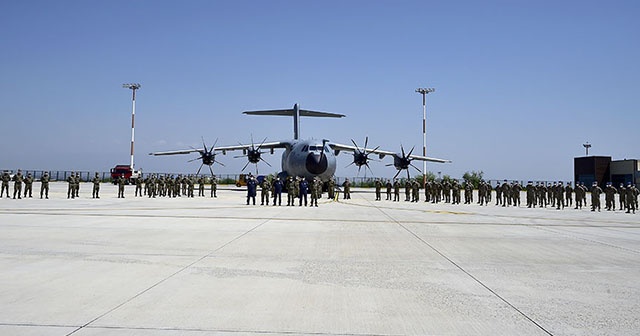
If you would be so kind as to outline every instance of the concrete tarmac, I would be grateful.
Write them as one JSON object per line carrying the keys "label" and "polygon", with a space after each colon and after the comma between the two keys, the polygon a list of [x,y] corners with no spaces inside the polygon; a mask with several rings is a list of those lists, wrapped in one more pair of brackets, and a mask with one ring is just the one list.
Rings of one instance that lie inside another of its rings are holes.
{"label": "concrete tarmac", "polygon": [[90,199],[91,184],[82,184],[79,199],[66,199],[66,183],[52,183],[50,199],[0,199],[0,335],[149,336],[257,335],[640,335],[640,215],[582,209],[525,208],[377,201],[371,192],[354,193],[351,200],[335,202],[322,198],[319,207],[246,206],[245,192],[222,188],[216,197],[176,198],[133,198],[133,187],[127,187],[125,200],[116,198],[116,187],[103,183],[100,199]]}

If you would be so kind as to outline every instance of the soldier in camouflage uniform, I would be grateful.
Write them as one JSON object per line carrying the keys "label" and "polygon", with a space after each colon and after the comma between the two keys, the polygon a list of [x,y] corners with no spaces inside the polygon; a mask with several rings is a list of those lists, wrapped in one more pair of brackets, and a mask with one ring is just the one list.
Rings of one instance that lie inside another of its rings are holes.
{"label": "soldier in camouflage uniform", "polygon": [[346,178],[342,185],[343,189],[343,199],[350,199],[350,192],[351,184],[348,178]]}
{"label": "soldier in camouflage uniform", "polygon": [[296,195],[295,188],[295,181],[293,176],[288,176],[286,185],[287,191],[287,206],[293,206],[295,201],[295,193]]}
{"label": "soldier in camouflage uniform", "polygon": [[10,198],[9,189],[9,182],[11,181],[11,177],[9,173],[10,172],[4,171],[2,177],[2,185],[0,193],[0,197],[2,197],[3,196],[6,190],[6,197],[9,198]]}
{"label": "soldier in camouflage uniform", "polygon": [[392,200],[392,194],[393,186],[390,180],[387,180],[385,185],[386,189],[386,200]]}
{"label": "soldier in camouflage uniform", "polygon": [[14,175],[13,179],[14,183],[14,188],[13,199],[16,199],[16,194],[18,199],[21,199],[22,185],[23,181],[23,177],[22,173],[20,169],[18,169],[18,172]]}
{"label": "soldier in camouflage uniform", "polygon": [[375,182],[375,187],[376,201],[380,201],[381,199],[381,190],[383,185],[380,179],[376,179]]}
{"label": "soldier in camouflage uniform", "polygon": [[617,193],[617,189],[610,183],[612,182],[608,182],[604,189],[605,199],[605,209],[608,211],[615,211],[615,194]]}
{"label": "soldier in camouflage uniform", "polygon": [[134,197],[138,197],[137,196],[141,197],[143,196],[143,192],[142,187],[143,179],[140,175],[140,177],[133,179],[132,180],[135,186],[135,190]]}
{"label": "soldier in camouflage uniform", "polygon": [[625,198],[626,200],[626,206],[627,210],[626,213],[628,213],[633,212],[635,215],[635,211],[637,207],[637,203],[638,189],[629,182],[625,190],[626,192]]}
{"label": "soldier in camouflage uniform", "polygon": [[269,195],[271,188],[271,184],[268,179],[268,178],[265,177],[262,182],[260,186],[261,188],[261,205],[269,205],[269,201],[270,195]]}
{"label": "soldier in camouflage uniform", "polygon": [[118,190],[118,198],[125,198],[124,194],[126,181],[126,180],[123,173],[117,180]]}
{"label": "soldier in camouflage uniform", "polygon": [[567,182],[567,184],[565,188],[565,204],[570,207],[573,206],[572,201],[572,197],[573,189],[571,186],[571,182]]}
{"label": "soldier in camouflage uniform", "polygon": [[24,182],[25,187],[24,190],[24,197],[26,198],[28,194],[29,199],[30,198],[32,198],[32,188],[34,179],[33,178],[31,174],[32,173],[28,173],[23,182]]}
{"label": "soldier in camouflage uniform", "polygon": [[198,193],[199,197],[204,197],[205,183],[205,178],[206,177],[202,176],[197,180],[198,186]]}
{"label": "soldier in camouflage uniform", "polygon": [[318,205],[318,199],[320,195],[321,191],[321,182],[317,176],[315,177],[314,177],[310,186],[311,202],[309,206],[313,206],[317,207]]}
{"label": "soldier in camouflage uniform", "polygon": [[74,174],[73,171],[67,178],[66,180],[68,184],[67,198],[69,199],[70,198],[74,199],[75,197],[75,189],[74,185],[75,181]]}
{"label": "soldier in camouflage uniform", "polygon": [[75,197],[78,198],[79,196],[79,192],[81,180],[80,173],[78,172],[75,173],[74,182],[74,189]]}
{"label": "soldier in camouflage uniform", "polygon": [[395,202],[400,200],[400,191],[401,185],[400,183],[396,178],[393,185],[394,191],[394,197],[393,201]]}
{"label": "soldier in camouflage uniform", "polygon": [[603,190],[598,186],[597,182],[593,182],[593,184],[591,190],[591,211],[595,211],[596,207],[600,213],[601,205],[600,200],[600,196],[603,192]]}
{"label": "soldier in camouflage uniform", "polygon": [[94,177],[92,180],[93,187],[92,190],[92,198],[100,198],[99,195],[100,186],[101,180],[98,172],[96,172]]}
{"label": "soldier in camouflage uniform", "polygon": [[528,181],[526,188],[526,199],[527,207],[530,208],[534,207],[535,209],[535,188],[532,181]]}
{"label": "soldier in camouflage uniform", "polygon": [[40,182],[41,182],[40,197],[42,199],[44,195],[48,200],[49,186],[50,178],[48,172],[45,172],[41,177]]}
{"label": "soldier in camouflage uniform", "polygon": [[404,186],[405,188],[405,202],[411,200],[411,194],[412,188],[411,181],[408,179],[407,179]]}
{"label": "soldier in camouflage uniform", "polygon": [[273,207],[274,206],[276,206],[276,202],[278,206],[281,206],[282,200],[282,192],[284,188],[284,184],[283,183],[278,176],[275,180],[272,186]]}
{"label": "soldier in camouflage uniform", "polygon": [[211,178],[211,197],[217,198],[217,179],[216,175],[213,175]]}
{"label": "soldier in camouflage uniform", "polygon": [[564,194],[565,188],[564,190],[563,182],[559,181],[556,185],[554,198],[557,204],[557,210],[564,209],[565,206],[564,201]]}

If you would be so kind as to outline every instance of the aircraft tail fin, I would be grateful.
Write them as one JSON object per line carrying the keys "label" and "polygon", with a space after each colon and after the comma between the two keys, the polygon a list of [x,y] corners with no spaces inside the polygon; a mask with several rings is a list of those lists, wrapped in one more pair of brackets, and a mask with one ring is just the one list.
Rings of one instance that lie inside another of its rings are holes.
{"label": "aircraft tail fin", "polygon": [[294,139],[299,139],[299,117],[322,117],[341,118],[346,116],[342,114],[305,110],[300,110],[298,104],[295,104],[292,109],[270,110],[248,111],[243,112],[243,114],[252,115],[279,116],[293,116],[294,122]]}

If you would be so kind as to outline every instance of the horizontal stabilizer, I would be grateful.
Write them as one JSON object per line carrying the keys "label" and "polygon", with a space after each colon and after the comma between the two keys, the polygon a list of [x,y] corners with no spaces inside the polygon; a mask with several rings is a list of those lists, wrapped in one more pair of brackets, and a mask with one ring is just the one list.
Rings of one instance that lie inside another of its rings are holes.
{"label": "horizontal stabilizer", "polygon": [[[282,110],[270,110],[250,111],[246,111],[242,114],[253,115],[278,116],[294,116],[296,110],[292,109],[284,109]],[[311,117],[322,117],[341,118],[346,116],[342,114],[305,110],[299,110],[300,116]]]}

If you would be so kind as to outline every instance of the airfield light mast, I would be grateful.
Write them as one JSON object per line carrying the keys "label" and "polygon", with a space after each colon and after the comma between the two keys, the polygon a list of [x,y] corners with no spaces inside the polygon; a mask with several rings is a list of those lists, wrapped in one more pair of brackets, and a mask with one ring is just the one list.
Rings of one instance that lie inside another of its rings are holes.
{"label": "airfield light mast", "polygon": [[123,88],[131,89],[132,91],[132,120],[131,124],[132,128],[131,137],[131,147],[130,154],[131,156],[130,161],[130,166],[132,173],[134,170],[134,131],[135,109],[135,96],[136,90],[140,88],[141,86],[140,84],[136,83],[133,83],[129,84],[123,84]]}
{"label": "airfield light mast", "polygon": [[[426,95],[436,90],[433,88],[419,88],[414,91],[422,95],[423,111],[423,123],[422,127],[423,131],[423,150],[422,155],[426,157]],[[427,172],[426,167],[426,161],[423,161],[423,189],[426,185],[426,176]]]}
{"label": "airfield light mast", "polygon": [[583,143],[583,147],[585,147],[586,151],[586,156],[588,156],[589,149],[591,146],[592,145],[588,142],[584,144]]}

